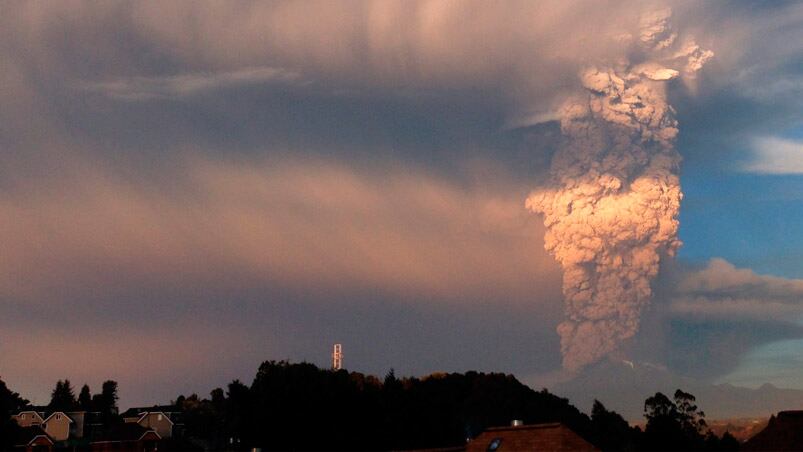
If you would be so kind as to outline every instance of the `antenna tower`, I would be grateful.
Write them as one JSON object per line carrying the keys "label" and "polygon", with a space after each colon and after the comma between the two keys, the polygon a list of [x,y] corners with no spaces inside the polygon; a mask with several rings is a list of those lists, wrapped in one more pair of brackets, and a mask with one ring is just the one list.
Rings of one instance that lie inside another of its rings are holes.
{"label": "antenna tower", "polygon": [[343,358],[342,349],[342,345],[339,343],[334,344],[332,356],[332,369],[337,371],[342,369],[342,362]]}

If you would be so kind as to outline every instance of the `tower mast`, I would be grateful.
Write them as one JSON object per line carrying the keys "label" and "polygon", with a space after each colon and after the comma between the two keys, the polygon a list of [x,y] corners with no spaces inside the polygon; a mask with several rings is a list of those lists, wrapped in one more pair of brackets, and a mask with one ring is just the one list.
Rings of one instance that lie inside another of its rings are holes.
{"label": "tower mast", "polygon": [[333,348],[332,359],[332,369],[337,371],[342,369],[342,363],[343,357],[342,350],[342,346],[340,343],[336,343]]}

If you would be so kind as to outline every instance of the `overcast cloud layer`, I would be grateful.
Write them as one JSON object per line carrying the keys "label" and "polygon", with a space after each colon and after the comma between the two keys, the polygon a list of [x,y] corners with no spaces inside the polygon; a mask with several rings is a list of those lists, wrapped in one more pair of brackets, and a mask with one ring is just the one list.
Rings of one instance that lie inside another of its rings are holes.
{"label": "overcast cloud layer", "polygon": [[[560,341],[555,329],[563,319],[562,269],[544,250],[543,218],[524,210],[527,192],[547,185],[551,155],[565,142],[555,113],[568,97],[583,91],[580,74],[587,67],[643,58],[634,42],[643,14],[668,6],[662,2],[380,2],[129,3],[31,2],[6,5],[0,19],[0,244],[0,374],[13,388],[41,403],[59,377],[97,386],[104,377],[120,380],[124,404],[165,402],[182,391],[206,391],[235,377],[249,379],[261,359],[307,359],[325,366],[331,342],[343,341],[349,369],[383,373],[393,366],[401,374],[473,369],[515,372],[536,383],[549,381],[561,367]],[[667,81],[666,94],[679,122],[678,150],[691,170],[795,173],[797,138],[787,136],[801,121],[800,89],[803,78],[803,5],[670,2],[678,42],[688,37],[717,54],[696,77]],[[760,275],[716,259],[703,268],[682,261],[662,270],[648,321],[659,325],[647,338],[642,330],[620,352],[640,355],[639,342],[656,345],[669,369],[709,379],[727,374],[754,345],[800,336],[788,319],[799,313],[800,281]],[[735,324],[753,331],[734,352],[708,368],[704,358],[731,335]],[[696,339],[709,347],[688,359],[678,359]],[[144,367],[149,378],[131,375]]]}

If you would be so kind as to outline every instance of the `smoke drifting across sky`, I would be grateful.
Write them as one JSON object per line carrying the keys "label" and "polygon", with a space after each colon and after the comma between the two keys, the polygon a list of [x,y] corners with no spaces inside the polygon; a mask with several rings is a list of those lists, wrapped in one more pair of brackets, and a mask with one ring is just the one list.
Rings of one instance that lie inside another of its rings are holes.
{"label": "smoke drifting across sky", "polygon": [[[688,244],[679,251],[699,266],[720,255],[742,269],[764,264],[760,274],[777,272],[778,248],[764,261],[738,253],[763,249],[771,232],[784,237],[802,236],[795,208],[763,210],[774,201],[752,180],[738,185],[751,193],[724,199],[716,193],[730,164],[740,177],[753,177],[746,156],[773,158],[767,175],[789,159],[758,151],[778,143],[799,144],[800,136],[781,136],[801,119],[799,55],[803,55],[803,5],[699,2],[473,1],[69,2],[8,3],[0,18],[0,375],[13,387],[41,403],[60,377],[97,386],[103,377],[120,380],[124,405],[165,402],[182,390],[203,392],[232,378],[250,378],[259,360],[288,358],[325,364],[332,341],[345,343],[348,368],[382,374],[393,366],[400,375],[471,369],[513,372],[540,386],[539,376],[561,371],[561,338],[568,368],[597,359],[616,347],[629,354],[626,337],[636,332],[638,316],[671,320],[632,337],[641,343],[657,342],[671,366],[676,335],[700,312],[708,319],[687,340],[723,341],[714,322],[731,322],[724,312],[736,305],[740,322],[754,322],[761,299],[730,301],[708,291],[703,297],[664,290],[662,272],[693,273],[684,260],[669,269],[664,259],[652,287],[654,302],[645,308],[659,256],[676,248],[678,235]],[[622,223],[602,235],[574,229],[576,216],[585,211],[599,214],[595,221]],[[779,220],[746,239],[730,219],[740,214]],[[785,276],[798,277],[803,242],[784,240]],[[532,189],[543,195],[537,206],[548,223],[547,246],[561,262],[544,249],[545,227],[522,203]],[[682,224],[677,225],[678,178],[676,145],[684,158]],[[587,328],[600,343],[592,350],[582,350],[574,336]],[[706,377],[728,374],[740,357],[736,352]],[[576,198],[571,214],[561,216],[560,193]],[[220,362],[196,362],[230,349],[242,351]],[[795,295],[787,296],[776,311],[795,312]],[[778,335],[749,336],[743,351]],[[713,208],[728,224],[707,227]],[[707,48],[716,53],[692,81],[690,75],[708,57]],[[570,286],[586,284],[597,296],[589,298]],[[602,293],[623,298],[619,305],[603,302]],[[563,269],[570,285],[566,298],[559,280]],[[776,190],[787,199],[793,192],[784,181]],[[601,273],[590,280],[582,271],[595,265]],[[682,370],[712,367],[701,359]],[[147,381],[131,370],[144,363]],[[563,318],[563,297],[569,300],[569,317]],[[48,344],[71,343],[54,352]],[[781,314],[760,321],[782,322]],[[184,354],[173,360],[165,349]]]}

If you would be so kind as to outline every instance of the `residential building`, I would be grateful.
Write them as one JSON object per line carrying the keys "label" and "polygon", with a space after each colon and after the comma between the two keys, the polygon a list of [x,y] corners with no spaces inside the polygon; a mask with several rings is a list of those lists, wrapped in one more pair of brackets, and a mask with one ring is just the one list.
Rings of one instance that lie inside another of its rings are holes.
{"label": "residential building", "polygon": [[15,449],[24,450],[27,452],[52,452],[54,445],[54,441],[37,425],[30,425],[28,426],[22,427],[20,433],[15,442]]}
{"label": "residential building", "polygon": [[30,407],[26,410],[11,416],[22,428],[35,426],[41,428],[53,442],[60,442],[72,439],[79,440],[92,437],[93,432],[102,431],[104,427],[102,414],[98,412],[78,411],[63,412],[59,411],[48,411],[47,407]]}
{"label": "residential building", "polygon": [[42,428],[52,440],[56,442],[65,441],[70,437],[71,425],[74,421],[65,413],[60,411],[56,411],[47,416],[41,424]]}
{"label": "residential building", "polygon": [[148,408],[132,408],[121,414],[126,423],[135,423],[145,428],[154,430],[162,438],[171,438],[175,435],[176,419],[180,413],[176,411],[174,406],[155,406]]}
{"label": "residential building", "polygon": [[145,428],[138,424],[133,422],[128,422],[120,424],[116,424],[110,427],[104,434],[93,440],[89,444],[90,451],[143,451],[147,452],[152,451],[156,451],[161,437],[154,430]]}
{"label": "residential building", "polygon": [[31,410],[29,411],[23,411],[17,414],[11,417],[17,422],[17,424],[24,428],[26,427],[35,426],[41,425],[44,419],[40,413],[36,411]]}

